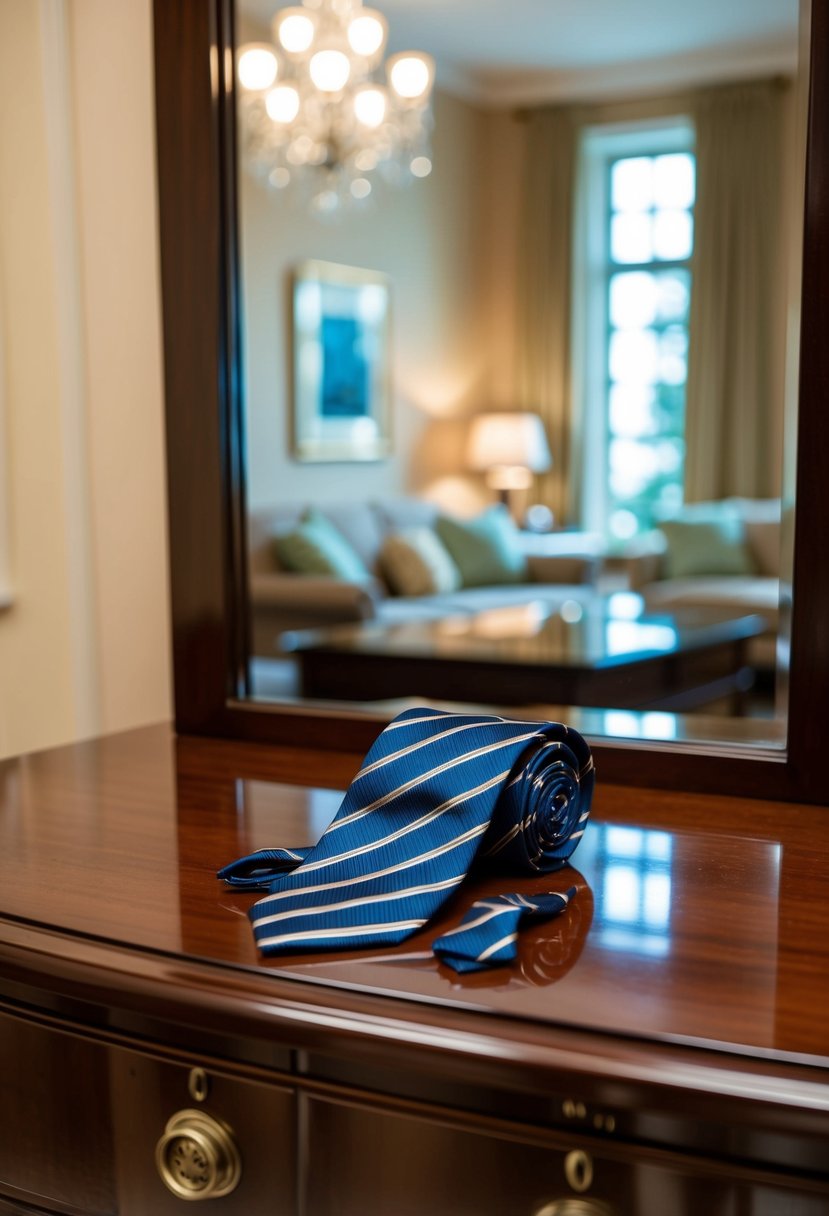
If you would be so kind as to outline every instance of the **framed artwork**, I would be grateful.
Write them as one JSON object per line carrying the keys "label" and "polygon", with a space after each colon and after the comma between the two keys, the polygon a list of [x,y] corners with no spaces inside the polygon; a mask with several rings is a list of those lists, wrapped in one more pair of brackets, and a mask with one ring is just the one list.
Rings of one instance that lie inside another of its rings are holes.
{"label": "framed artwork", "polygon": [[380,273],[311,259],[296,267],[293,278],[293,448],[295,459],[310,462],[377,461],[391,454],[390,415],[390,288],[388,278]]}

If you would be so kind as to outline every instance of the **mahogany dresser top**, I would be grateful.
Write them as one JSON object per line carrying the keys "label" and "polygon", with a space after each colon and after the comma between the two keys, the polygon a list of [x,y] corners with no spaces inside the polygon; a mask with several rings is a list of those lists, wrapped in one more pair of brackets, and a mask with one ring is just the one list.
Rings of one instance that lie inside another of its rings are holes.
{"label": "mahogany dresser top", "polygon": [[644,1042],[705,1047],[819,1069],[829,1066],[829,812],[821,808],[604,786],[599,777],[590,828],[573,858],[575,870],[537,880],[499,880],[501,890],[580,888],[568,915],[525,933],[519,966],[460,978],[433,959],[428,945],[481,891],[493,891],[492,879],[470,881],[436,924],[397,949],[259,961],[245,912],[253,897],[228,891],[214,878],[218,866],[254,848],[273,844],[300,845],[315,841],[337,809],[338,796],[360,764],[361,756],[182,738],[161,725],[0,763],[0,911],[8,941],[27,929],[78,946],[117,948],[121,959],[149,955],[171,965],[208,964],[217,987],[254,983],[259,999],[315,1001],[330,1008],[363,997],[417,1020],[466,1012],[518,1020],[526,1026],[589,1029]]}

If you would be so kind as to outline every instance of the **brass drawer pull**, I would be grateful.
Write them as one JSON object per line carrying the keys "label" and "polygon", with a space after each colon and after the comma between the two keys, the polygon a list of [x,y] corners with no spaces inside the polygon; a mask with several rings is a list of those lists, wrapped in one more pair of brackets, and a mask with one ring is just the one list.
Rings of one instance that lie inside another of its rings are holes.
{"label": "brass drawer pull", "polygon": [[161,1179],[170,1191],[179,1198],[189,1200],[216,1198],[230,1193],[237,1185],[241,1176],[241,1159],[231,1130],[226,1124],[200,1110],[183,1110],[171,1117],[156,1147],[156,1163]]}
{"label": "brass drawer pull", "polygon": [[572,1150],[565,1156],[564,1167],[565,1178],[575,1192],[584,1192],[590,1189],[593,1179],[593,1163],[589,1154],[581,1150]]}

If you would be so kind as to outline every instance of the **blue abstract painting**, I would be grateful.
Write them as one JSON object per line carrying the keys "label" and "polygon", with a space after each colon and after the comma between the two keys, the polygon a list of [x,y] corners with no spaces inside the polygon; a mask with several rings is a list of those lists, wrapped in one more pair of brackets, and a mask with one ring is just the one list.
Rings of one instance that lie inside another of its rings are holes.
{"label": "blue abstract painting", "polygon": [[356,317],[323,316],[321,328],[323,359],[320,412],[323,418],[358,418],[370,414],[369,385],[369,366],[364,354],[364,344],[361,338],[361,325]]}

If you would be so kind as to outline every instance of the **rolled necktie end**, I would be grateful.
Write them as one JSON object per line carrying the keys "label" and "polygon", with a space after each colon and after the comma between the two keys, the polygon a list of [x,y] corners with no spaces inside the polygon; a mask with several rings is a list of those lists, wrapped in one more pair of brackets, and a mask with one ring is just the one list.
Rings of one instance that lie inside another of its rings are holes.
{"label": "rolled necktie end", "polygon": [[457,972],[466,973],[512,963],[517,958],[519,930],[525,923],[550,919],[562,913],[576,894],[576,887],[572,887],[566,892],[534,895],[508,894],[476,901],[456,928],[434,941],[431,949],[440,960]]}

